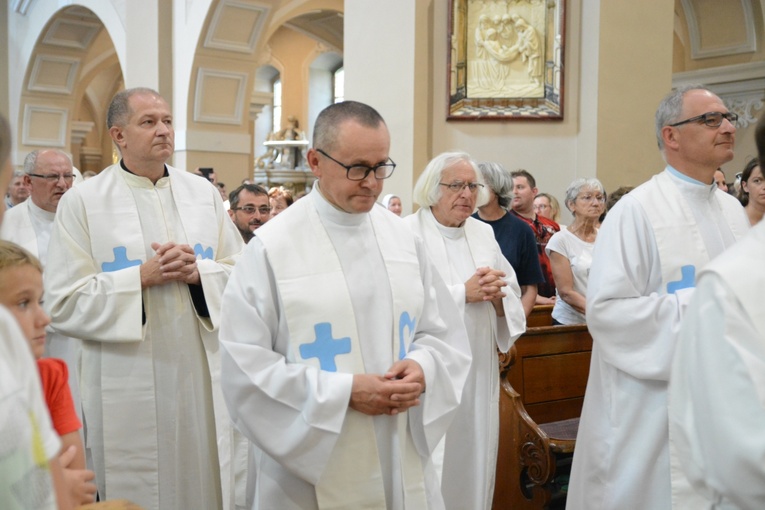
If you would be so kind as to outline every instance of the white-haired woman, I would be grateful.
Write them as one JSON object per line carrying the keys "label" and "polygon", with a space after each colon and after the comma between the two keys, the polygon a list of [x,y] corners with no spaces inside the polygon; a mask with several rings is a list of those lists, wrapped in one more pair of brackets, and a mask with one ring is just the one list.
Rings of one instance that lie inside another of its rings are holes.
{"label": "white-haired woman", "polygon": [[[477,206],[487,202],[488,193],[478,168],[468,154],[457,152],[440,154],[429,163],[414,188],[414,201],[421,206],[418,212],[404,219],[423,240],[429,255],[462,312],[470,341],[473,359],[461,404],[443,442],[442,491],[447,509],[489,510],[492,501],[499,429],[498,399],[499,387],[497,349],[507,352],[516,338],[525,331],[525,316],[520,299],[520,290],[513,269],[504,257],[496,241],[491,227],[471,217]],[[434,454],[434,464],[439,465],[439,454]]]}
{"label": "white-haired woman", "polygon": [[597,179],[588,179],[580,178],[571,183],[566,192],[565,204],[574,217],[572,224],[553,235],[546,247],[556,285],[557,298],[552,314],[554,324],[579,324],[586,323],[585,311],[587,282],[592,261],[592,254],[598,230],[599,218],[605,209],[606,194],[602,185]]}

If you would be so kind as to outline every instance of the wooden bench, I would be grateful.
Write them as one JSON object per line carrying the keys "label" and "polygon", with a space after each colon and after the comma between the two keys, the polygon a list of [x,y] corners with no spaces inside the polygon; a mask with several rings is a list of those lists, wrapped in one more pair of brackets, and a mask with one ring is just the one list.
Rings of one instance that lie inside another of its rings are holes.
{"label": "wooden bench", "polygon": [[585,325],[531,327],[520,337],[507,355],[500,355],[500,431],[493,510],[543,509],[554,503],[557,488],[556,465],[570,464],[589,371],[592,339]]}
{"label": "wooden bench", "polygon": [[552,316],[551,316],[554,305],[535,305],[527,319],[527,328],[547,326],[552,326]]}

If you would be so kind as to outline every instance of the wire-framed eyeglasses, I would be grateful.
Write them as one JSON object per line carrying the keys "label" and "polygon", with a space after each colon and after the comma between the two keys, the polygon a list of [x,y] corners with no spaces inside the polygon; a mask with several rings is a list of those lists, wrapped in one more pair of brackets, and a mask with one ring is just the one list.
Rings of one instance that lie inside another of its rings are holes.
{"label": "wire-framed eyeglasses", "polygon": [[43,179],[51,183],[58,182],[61,178],[66,182],[72,182],[74,178],[74,174],[70,173],[62,174],[58,174],[54,173],[50,174],[46,174],[28,173],[29,176]]}
{"label": "wire-framed eyeglasses", "polygon": [[250,206],[246,206],[244,207],[232,207],[231,210],[236,211],[243,211],[245,214],[250,215],[257,213],[261,215],[267,215],[271,213],[272,208],[267,206],[256,207]]}
{"label": "wire-framed eyeglasses", "polygon": [[346,165],[335,159],[321,149],[316,149],[316,151],[346,169],[346,176],[349,180],[356,181],[361,181],[367,178],[370,173],[374,174],[375,179],[380,180],[386,179],[390,177],[395,169],[396,165],[390,158],[385,162],[376,165],[372,167],[358,164],[354,165]]}
{"label": "wire-framed eyeglasses", "polygon": [[736,126],[738,115],[732,112],[709,112],[675,123],[669,125],[670,127],[674,127],[693,122],[701,121],[708,127],[720,127],[724,119],[728,120],[732,125]]}
{"label": "wire-framed eyeglasses", "polygon": [[439,183],[439,185],[446,187],[453,193],[458,193],[462,192],[466,188],[468,188],[470,192],[474,194],[478,192],[484,185],[480,183],[473,182],[469,183],[459,181],[451,183]]}

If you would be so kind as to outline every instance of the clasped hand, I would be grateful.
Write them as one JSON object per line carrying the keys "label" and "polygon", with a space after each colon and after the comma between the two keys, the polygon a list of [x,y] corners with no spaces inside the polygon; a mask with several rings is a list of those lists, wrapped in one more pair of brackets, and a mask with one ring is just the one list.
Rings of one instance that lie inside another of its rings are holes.
{"label": "clasped hand", "polygon": [[177,244],[172,241],[161,245],[155,242],[151,245],[156,255],[140,266],[141,282],[143,288],[164,284],[173,281],[178,281],[190,284],[199,284],[200,280],[194,251],[188,244]]}
{"label": "clasped hand", "polygon": [[508,284],[504,280],[506,274],[502,271],[486,267],[479,267],[472,277],[465,282],[465,298],[468,303],[496,300],[504,298],[506,295],[501,289]]}
{"label": "clasped hand", "polygon": [[368,415],[395,415],[420,404],[419,396],[425,389],[425,380],[423,371],[419,363],[409,359],[404,359],[393,364],[387,372],[382,376],[374,374],[354,374],[353,379],[353,386],[349,406],[353,409]]}

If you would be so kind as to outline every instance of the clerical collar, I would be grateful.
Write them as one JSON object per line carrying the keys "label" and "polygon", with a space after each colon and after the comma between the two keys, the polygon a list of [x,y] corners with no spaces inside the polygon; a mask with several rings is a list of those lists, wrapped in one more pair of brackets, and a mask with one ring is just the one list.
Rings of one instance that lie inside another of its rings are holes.
{"label": "clerical collar", "polygon": [[681,180],[697,185],[700,185],[705,187],[709,187],[711,185],[708,183],[704,183],[693,178],[687,175],[682,173],[670,165],[667,165],[667,169],[669,173]]}
{"label": "clerical collar", "polygon": [[[368,220],[368,213],[348,213],[338,208],[327,200],[325,196],[321,193],[319,182],[315,181],[312,192],[306,198],[312,198],[320,217],[333,223],[344,226],[357,226]],[[376,203],[373,207],[379,207]]]}
{"label": "clerical collar", "polygon": [[[142,177],[133,172],[125,166],[124,159],[120,159],[120,165],[123,170],[133,175],[140,177]],[[164,165],[164,172],[163,177],[168,177],[169,175],[167,165]]]}
{"label": "clerical collar", "polygon": [[670,177],[682,193],[689,199],[701,201],[711,200],[718,190],[716,183],[706,184],[681,173],[672,167],[668,165],[666,169]]}
{"label": "clerical collar", "polygon": [[29,201],[28,205],[30,214],[35,217],[46,222],[50,222],[54,221],[55,217],[55,212],[51,212],[43,209],[33,203],[31,197],[27,199]]}

